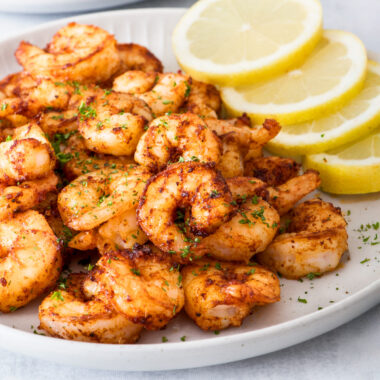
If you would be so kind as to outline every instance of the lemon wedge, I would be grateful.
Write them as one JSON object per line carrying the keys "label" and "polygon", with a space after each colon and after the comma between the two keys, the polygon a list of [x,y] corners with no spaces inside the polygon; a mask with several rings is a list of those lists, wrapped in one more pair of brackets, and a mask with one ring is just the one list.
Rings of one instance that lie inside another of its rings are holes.
{"label": "lemon wedge", "polygon": [[322,10],[319,0],[203,0],[198,2],[189,9],[176,26],[172,37],[174,53],[181,67],[188,73],[196,79],[222,85],[235,85],[249,83],[283,72],[303,61],[316,45],[320,39],[322,32]]}
{"label": "lemon wedge", "polygon": [[368,67],[366,79],[363,88],[359,94],[339,110],[321,118],[306,122],[284,127],[276,137],[268,143],[267,147],[272,153],[283,155],[300,155],[323,152],[351,142],[369,134],[373,130],[380,125],[380,64],[370,60]]}
{"label": "lemon wedge", "polygon": [[246,111],[254,122],[261,123],[267,118],[274,118],[284,125],[291,125],[316,118],[340,108],[360,92],[363,86],[367,67],[367,59],[365,47],[359,39],[351,33],[339,31],[324,31],[322,39],[304,63],[297,68],[269,80],[259,82],[254,84],[236,87],[222,87],[222,97],[228,111],[233,114],[240,114]]}
{"label": "lemon wedge", "polygon": [[330,193],[339,194],[359,194],[376,192],[380,191],[380,131],[379,129],[368,136],[350,145],[346,145],[327,152],[306,156],[304,160],[304,166],[307,168],[312,168],[319,171],[322,179],[322,190]]}

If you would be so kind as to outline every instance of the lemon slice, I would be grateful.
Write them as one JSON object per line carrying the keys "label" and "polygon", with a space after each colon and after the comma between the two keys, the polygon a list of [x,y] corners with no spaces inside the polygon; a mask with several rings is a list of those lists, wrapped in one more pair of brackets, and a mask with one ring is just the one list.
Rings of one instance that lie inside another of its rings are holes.
{"label": "lemon slice", "polygon": [[380,130],[378,129],[370,135],[358,141],[351,145],[346,145],[340,148],[337,148],[326,153],[322,153],[306,156],[304,160],[304,166],[307,168],[312,168],[319,171],[322,179],[322,190],[330,193],[341,194],[357,194],[370,193],[380,191]]}
{"label": "lemon slice", "polygon": [[288,125],[310,120],[337,109],[341,107],[358,93],[362,88],[366,74],[367,62],[366,50],[362,43],[357,37],[350,33],[339,31],[324,31],[322,39],[304,63],[297,68],[275,78],[250,85],[235,87],[222,87],[222,97],[228,111],[233,114],[240,114],[246,111],[255,122],[262,123],[265,118],[274,118],[284,125]]}
{"label": "lemon slice", "polygon": [[201,0],[190,8],[176,26],[173,35],[173,49],[179,63],[184,70],[196,79],[222,85],[235,85],[253,82],[285,71],[303,61],[319,41],[322,31],[322,8],[318,0]]}
{"label": "lemon slice", "polygon": [[380,125],[380,64],[370,61],[368,67],[366,79],[362,91],[341,109],[324,117],[310,121],[289,126],[283,127],[280,133],[274,139],[269,142],[267,146],[270,151],[276,154],[285,155],[299,155],[323,152],[351,142],[369,134],[373,130]]}

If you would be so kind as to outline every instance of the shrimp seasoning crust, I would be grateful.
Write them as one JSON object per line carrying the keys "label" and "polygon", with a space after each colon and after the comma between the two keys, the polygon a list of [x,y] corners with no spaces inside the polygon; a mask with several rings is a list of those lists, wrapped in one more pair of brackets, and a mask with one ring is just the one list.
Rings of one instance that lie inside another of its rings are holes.
{"label": "shrimp seasoning crust", "polygon": [[[245,113],[228,118],[217,86],[202,82],[182,71],[166,72],[159,58],[146,47],[130,42],[117,41],[112,34],[94,25],[84,25],[72,22],[58,30],[44,48],[25,41],[20,42],[15,54],[22,68],[20,72],[11,73],[0,81],[0,313],[17,312],[33,300],[39,304],[40,329],[55,338],[105,344],[133,344],[141,338],[144,343],[156,334],[148,331],[167,328],[168,335],[184,323],[194,323],[204,330],[220,330],[239,325],[259,306],[266,313],[282,313],[283,304],[264,306],[280,301],[280,285],[276,273],[290,279],[298,279],[311,273],[321,275],[337,268],[347,247],[346,222],[339,208],[320,199],[302,200],[322,185],[319,173],[312,169],[305,170],[293,159],[266,155],[266,145],[280,133],[281,126],[275,119],[265,119],[259,126]],[[34,303],[24,310],[27,316],[33,309]]]}

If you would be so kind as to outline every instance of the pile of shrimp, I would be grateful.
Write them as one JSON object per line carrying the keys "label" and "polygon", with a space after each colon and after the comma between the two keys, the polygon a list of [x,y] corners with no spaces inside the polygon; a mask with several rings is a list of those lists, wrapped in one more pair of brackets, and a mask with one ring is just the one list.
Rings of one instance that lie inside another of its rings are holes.
{"label": "pile of shrimp", "polygon": [[[262,155],[265,144],[279,133],[280,125],[274,120],[266,120],[263,125],[253,126],[246,115],[233,119],[221,118],[221,100],[218,90],[212,85],[196,81],[183,72],[164,72],[161,61],[146,48],[133,43],[119,44],[111,34],[95,26],[71,23],[59,30],[44,49],[22,41],[14,54],[23,70],[0,80],[0,192],[0,312],[13,312],[39,297],[44,297],[39,308],[40,328],[51,336],[80,341],[123,344],[136,342],[144,331],[162,329],[182,311],[203,330],[218,330],[240,326],[253,309],[280,301],[280,285],[277,273],[287,278],[298,279],[312,272],[321,275],[336,268],[347,247],[346,223],[339,208],[317,198],[301,201],[320,186],[319,174],[312,170],[300,174],[301,166],[292,159]],[[72,274],[70,264],[83,256],[92,259],[86,269]]]}

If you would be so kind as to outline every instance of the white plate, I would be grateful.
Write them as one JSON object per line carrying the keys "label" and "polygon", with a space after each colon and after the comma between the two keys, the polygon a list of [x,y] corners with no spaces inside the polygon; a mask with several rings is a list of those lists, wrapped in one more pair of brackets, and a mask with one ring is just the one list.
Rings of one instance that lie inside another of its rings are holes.
{"label": "white plate", "polygon": [[143,1],[141,0],[0,0],[0,11],[15,13],[33,13],[39,14],[62,13],[78,12],[99,10],[114,7],[120,5],[124,5]]}
{"label": "white plate", "polygon": [[[164,331],[144,333],[139,343],[135,345],[107,345],[66,341],[32,334],[38,324],[37,311],[38,301],[14,313],[0,316],[0,346],[13,351],[65,364],[116,370],[158,370],[197,367],[234,361],[267,353],[293,345],[328,331],[360,315],[380,301],[380,245],[369,245],[374,240],[376,231],[368,232],[364,236],[372,236],[365,245],[359,238],[359,233],[355,231],[361,224],[374,223],[379,220],[380,194],[366,196],[346,197],[330,197],[323,194],[323,198],[342,207],[343,211],[351,210],[351,215],[347,217],[350,249],[339,270],[312,281],[307,280],[303,282],[282,280],[282,300],[277,304],[259,308],[245,320],[242,327],[225,330],[217,336],[211,332],[202,332],[184,314],[172,321]],[[172,53],[170,38],[173,29],[183,11],[179,9],[145,9],[92,14],[69,19],[80,22],[96,24],[115,34],[118,40],[125,42],[132,41],[148,46],[164,63],[167,71],[179,69]],[[25,39],[42,46],[47,42],[55,31],[70,20],[66,19],[45,24],[0,43],[0,76],[19,70],[12,54],[21,40]],[[169,343],[160,343],[163,336],[168,337]],[[306,304],[297,301],[298,297],[308,300]],[[186,342],[181,342],[180,337],[187,336]],[[367,258],[371,260],[361,264]]]}

